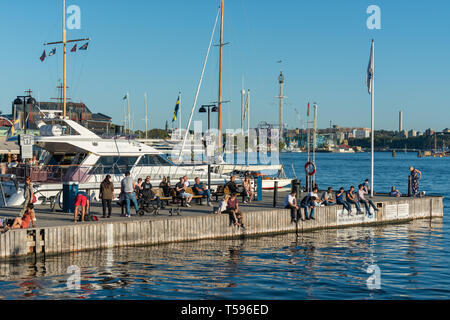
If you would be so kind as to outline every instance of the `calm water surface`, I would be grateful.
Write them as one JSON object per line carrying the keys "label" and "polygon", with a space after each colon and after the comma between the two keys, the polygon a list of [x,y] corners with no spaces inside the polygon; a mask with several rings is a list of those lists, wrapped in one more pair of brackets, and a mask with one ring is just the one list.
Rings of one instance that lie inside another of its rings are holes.
{"label": "calm water surface", "polygon": [[[49,257],[44,261],[0,263],[0,299],[450,299],[450,242],[448,225],[450,188],[450,159],[418,158],[412,153],[398,153],[396,158],[392,158],[390,153],[377,153],[375,160],[375,190],[386,193],[393,184],[406,193],[409,164],[415,166],[424,173],[420,188],[430,194],[444,194],[444,218],[411,222],[399,225],[319,231],[299,235],[291,234],[235,240],[211,240],[179,244],[172,244],[148,247],[114,249]],[[357,185],[370,175],[370,153],[358,154],[317,154],[318,177],[317,182],[321,188]],[[290,167],[293,163],[297,175],[303,179],[306,154],[282,154],[281,160],[286,166],[287,175],[292,174]],[[366,283],[368,277],[367,268],[375,263],[381,270],[381,290],[369,290]],[[70,275],[66,269],[73,264],[81,268],[81,288],[77,290],[68,290],[66,282]]]}

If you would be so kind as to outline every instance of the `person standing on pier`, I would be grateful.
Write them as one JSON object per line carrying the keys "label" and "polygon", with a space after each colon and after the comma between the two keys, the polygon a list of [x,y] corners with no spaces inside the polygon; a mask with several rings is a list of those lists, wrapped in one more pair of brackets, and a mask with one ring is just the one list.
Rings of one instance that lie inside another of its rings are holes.
{"label": "person standing on pier", "polygon": [[102,183],[101,182],[100,189],[100,199],[102,199],[102,204],[103,214],[102,218],[106,218],[106,209],[108,209],[108,214],[107,218],[110,218],[112,209],[111,204],[111,203],[114,198],[114,186],[112,182],[111,181],[111,176],[107,175]]}
{"label": "person standing on pier", "polygon": [[126,215],[129,219],[131,217],[130,202],[132,201],[136,211],[136,215],[139,210],[139,208],[134,190],[135,190],[135,184],[131,176],[129,171],[128,170],[125,174],[125,178],[122,180],[121,185],[121,190],[124,194],[126,205]]}
{"label": "person standing on pier", "polygon": [[412,181],[412,191],[413,197],[416,197],[418,195],[419,191],[419,181],[422,177],[422,172],[417,169],[411,166],[409,167]]}
{"label": "person standing on pier", "polygon": [[29,204],[32,204],[33,198],[33,188],[31,182],[31,177],[29,176],[28,175],[25,179],[24,192],[24,196],[25,200],[24,205],[18,216],[18,217],[22,217],[25,213],[27,210]]}

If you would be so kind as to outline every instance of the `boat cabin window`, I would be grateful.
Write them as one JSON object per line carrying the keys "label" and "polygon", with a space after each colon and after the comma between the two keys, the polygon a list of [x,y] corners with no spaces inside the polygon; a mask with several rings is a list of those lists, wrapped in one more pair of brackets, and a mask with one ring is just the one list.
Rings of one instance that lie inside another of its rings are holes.
{"label": "boat cabin window", "polygon": [[45,151],[41,154],[39,162],[47,165],[56,166],[60,166],[79,165],[82,163],[87,156],[87,154],[81,153],[76,153],[54,154],[47,151]]}
{"label": "boat cabin window", "polygon": [[172,166],[171,162],[160,155],[156,154],[147,154],[143,156],[142,157],[137,165],[138,166]]}
{"label": "boat cabin window", "polygon": [[116,156],[101,156],[90,172],[90,174],[125,174],[125,172],[131,170],[133,166],[136,162],[138,158],[137,156],[129,156],[131,157],[123,156],[122,157]]}

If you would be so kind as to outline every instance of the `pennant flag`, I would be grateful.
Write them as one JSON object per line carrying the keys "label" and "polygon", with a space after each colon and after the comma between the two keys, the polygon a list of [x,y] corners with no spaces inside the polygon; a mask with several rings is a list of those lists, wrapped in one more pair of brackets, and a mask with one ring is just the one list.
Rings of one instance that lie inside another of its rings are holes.
{"label": "pennant flag", "polygon": [[310,103],[308,103],[307,111],[307,115],[309,118],[310,108]]}
{"label": "pennant flag", "polygon": [[372,92],[372,86],[374,71],[374,40],[372,40],[372,44],[371,49],[370,58],[367,71],[366,85],[368,86],[368,93],[371,94]]}
{"label": "pennant flag", "polygon": [[179,94],[176,104],[174,112],[174,116],[173,117],[172,122],[176,121],[180,105],[180,94]]}
{"label": "pennant flag", "polygon": [[89,42],[86,43],[82,46],[78,49],[80,50],[87,50],[88,48]]}
{"label": "pennant flag", "polygon": [[54,48],[49,52],[49,56],[51,56],[55,54],[56,54],[56,48]]}
{"label": "pennant flag", "polygon": [[45,49],[44,51],[40,58],[41,62],[43,62],[44,61],[46,57],[46,54]]}
{"label": "pennant flag", "polygon": [[18,119],[14,121],[13,126],[11,126],[11,134],[14,134],[15,130],[19,130],[21,129],[20,120],[21,119]]}
{"label": "pennant flag", "polygon": [[77,48],[77,44],[75,44],[73,48],[72,47],[71,52],[76,52]]}

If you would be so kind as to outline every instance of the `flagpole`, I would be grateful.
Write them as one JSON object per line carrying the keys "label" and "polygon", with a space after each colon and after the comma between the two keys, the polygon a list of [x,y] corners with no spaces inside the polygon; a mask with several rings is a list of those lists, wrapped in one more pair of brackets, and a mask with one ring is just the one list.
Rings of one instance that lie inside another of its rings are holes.
{"label": "flagpole", "polygon": [[182,130],[181,121],[181,91],[179,91],[179,111],[178,109],[179,115],[179,123],[180,137],[181,139],[182,133],[181,128]]}
{"label": "flagpole", "polygon": [[247,165],[249,165],[249,156],[250,138],[250,89],[248,89],[247,94],[247,133],[248,131],[247,136]]}
{"label": "flagpole", "polygon": [[130,110],[129,95],[128,91],[127,93],[127,97],[128,111],[128,130],[131,131],[131,125]]}
{"label": "flagpole", "polygon": [[[124,129],[123,133],[126,133],[126,122],[127,124],[126,115],[126,107],[127,106],[123,105],[123,114],[124,112],[123,125]],[[123,98],[122,101],[124,100]]]}
{"label": "flagpole", "polygon": [[148,123],[148,119],[147,106],[147,94],[146,92],[144,96],[145,98],[145,139],[147,140]]}
{"label": "flagpole", "polygon": [[371,189],[370,196],[373,197],[374,193],[374,162],[374,73],[375,75],[374,68],[374,40],[372,40],[372,61],[373,65],[371,87]]}
{"label": "flagpole", "polygon": [[64,120],[66,117],[66,41],[67,41],[66,37],[65,18],[65,0],[63,0],[63,70],[63,114]]}

